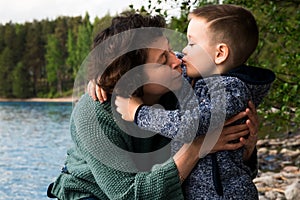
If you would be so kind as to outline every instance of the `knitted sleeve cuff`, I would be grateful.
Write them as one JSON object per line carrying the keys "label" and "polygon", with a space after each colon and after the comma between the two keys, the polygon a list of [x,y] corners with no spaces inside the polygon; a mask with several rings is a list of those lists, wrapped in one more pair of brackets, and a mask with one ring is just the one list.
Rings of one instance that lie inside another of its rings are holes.
{"label": "knitted sleeve cuff", "polygon": [[183,196],[181,185],[181,183],[178,172],[177,167],[172,157],[165,165],[164,167],[165,171],[165,182],[166,186],[168,189],[169,194],[167,195],[168,199],[184,199]]}
{"label": "knitted sleeve cuff", "polygon": [[145,104],[141,104],[137,109],[135,113],[134,119],[134,123],[137,124],[138,124],[138,116],[139,112],[144,105],[145,107]]}

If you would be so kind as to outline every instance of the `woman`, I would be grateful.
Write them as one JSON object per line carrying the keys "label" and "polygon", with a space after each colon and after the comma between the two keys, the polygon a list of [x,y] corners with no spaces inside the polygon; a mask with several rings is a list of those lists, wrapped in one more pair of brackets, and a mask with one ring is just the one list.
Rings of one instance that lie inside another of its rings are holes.
{"label": "woman", "polygon": [[[180,184],[188,175],[199,160],[199,151],[203,138],[199,137],[189,144],[185,144],[174,157],[169,158],[169,140],[160,136],[149,133],[148,138],[139,138],[132,134],[138,130],[119,119],[114,119],[111,94],[116,84],[125,73],[138,66],[148,63],[156,63],[155,70],[144,71],[150,78],[154,71],[158,74],[180,74],[180,62],[169,48],[168,40],[163,36],[163,32],[157,29],[139,32],[131,32],[130,30],[140,29],[144,30],[148,27],[165,28],[165,21],[160,16],[144,16],[136,14],[129,14],[114,18],[110,27],[99,33],[94,41],[94,50],[110,38],[117,37],[107,43],[105,48],[92,54],[90,65],[92,67],[90,79],[96,78],[97,82],[109,96],[108,101],[102,103],[95,101],[86,94],[77,103],[72,113],[71,120],[71,135],[75,145],[69,150],[65,165],[61,173],[49,190],[49,195],[61,199],[135,199],[184,199]],[[251,120],[248,124],[224,128],[220,137],[212,151],[236,149],[245,144],[250,146],[250,155],[255,144],[255,136],[257,121],[254,114],[248,109],[248,116]],[[150,105],[166,100],[165,94],[170,90],[158,84],[150,83],[139,88],[135,93],[140,96]],[[175,83],[168,86],[176,88],[181,84],[175,84],[178,80],[178,76],[170,76],[167,83]],[[230,141],[241,138],[249,133],[249,127],[252,135],[249,140],[240,139],[239,143],[232,144]],[[225,125],[246,116],[246,111],[229,121]],[[139,49],[131,46],[137,41],[143,43]],[[114,89],[119,93],[124,92]]]}

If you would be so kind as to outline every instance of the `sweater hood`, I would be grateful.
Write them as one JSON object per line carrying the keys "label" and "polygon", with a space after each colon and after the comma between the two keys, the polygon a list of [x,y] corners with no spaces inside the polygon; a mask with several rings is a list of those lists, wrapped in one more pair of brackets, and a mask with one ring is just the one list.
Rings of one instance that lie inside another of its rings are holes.
{"label": "sweater hood", "polygon": [[275,72],[270,71],[272,70],[252,66],[242,65],[241,66],[234,69],[228,72],[225,76],[229,76],[238,78],[246,84],[251,93],[252,99],[255,105],[257,106],[261,103],[262,99],[266,96],[270,88],[276,77],[274,73]]}
{"label": "sweater hood", "polygon": [[271,84],[275,79],[275,75],[271,70],[257,67],[244,65],[241,65],[241,66],[234,69],[228,72],[229,75],[235,77],[239,78],[239,79],[248,84],[254,85],[258,85]]}

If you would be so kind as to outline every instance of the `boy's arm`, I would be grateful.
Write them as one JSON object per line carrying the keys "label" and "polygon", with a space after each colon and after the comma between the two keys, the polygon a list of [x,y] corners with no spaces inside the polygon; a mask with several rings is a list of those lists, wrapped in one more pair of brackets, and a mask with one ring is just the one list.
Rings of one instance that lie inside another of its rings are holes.
{"label": "boy's arm", "polygon": [[[164,136],[172,139],[180,137],[177,133],[180,133],[181,124],[182,122],[180,114],[180,110],[169,110],[161,109],[156,107],[148,106],[144,105],[142,101],[138,97],[124,98],[117,95],[115,103],[117,107],[116,109],[121,115],[124,120],[129,121],[134,121],[140,128],[154,132],[156,132]],[[190,131],[185,134],[180,140],[185,141],[185,139],[190,138],[185,142],[189,142],[194,138],[188,135],[189,133],[196,132],[194,127],[194,131]],[[192,126],[190,121],[185,128],[187,129]],[[199,111],[191,112],[196,117],[195,113],[198,113]],[[193,108],[196,110],[199,109],[197,105]],[[198,123],[193,125],[198,126]],[[188,117],[194,117],[190,116]]]}
{"label": "boy's arm", "polygon": [[[180,109],[174,110],[167,110],[160,108],[156,108],[152,106],[147,106],[139,104],[132,105],[134,101],[123,99],[123,103],[121,103],[116,101],[117,108],[124,109],[121,113],[123,118],[128,121],[133,121],[135,119],[136,124],[143,129],[156,132],[168,138],[180,140],[184,142],[190,142],[196,135],[206,134],[209,130],[213,130],[218,126],[223,126],[224,121],[229,118],[246,109],[247,103],[251,98],[250,93],[244,83],[238,79],[234,78],[230,78],[229,81],[221,77],[218,80],[215,76],[210,82],[209,79],[205,79],[205,82],[196,85],[195,92],[198,99],[194,98],[186,92],[181,101],[179,98]],[[129,120],[127,116],[131,116]],[[127,108],[130,111],[126,111]]]}
{"label": "boy's arm", "polygon": [[198,122],[199,110],[197,105],[191,110],[187,110],[186,112],[182,112],[178,109],[174,110],[168,110],[157,108],[150,106],[141,105],[137,110],[134,120],[137,125],[145,130],[156,132],[162,135],[171,139],[175,139],[184,142],[189,142],[195,138],[198,127]]}

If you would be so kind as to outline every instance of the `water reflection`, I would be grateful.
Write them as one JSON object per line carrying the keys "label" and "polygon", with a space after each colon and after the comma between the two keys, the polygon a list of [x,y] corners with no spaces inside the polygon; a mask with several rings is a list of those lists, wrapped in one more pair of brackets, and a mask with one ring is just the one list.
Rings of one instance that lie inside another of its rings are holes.
{"label": "water reflection", "polygon": [[12,102],[8,103],[0,102],[0,193],[0,200],[9,199],[45,199],[47,186],[59,172],[65,157],[66,151],[71,145],[71,141],[69,133],[69,121],[72,108],[72,103],[52,103],[18,102]]}

